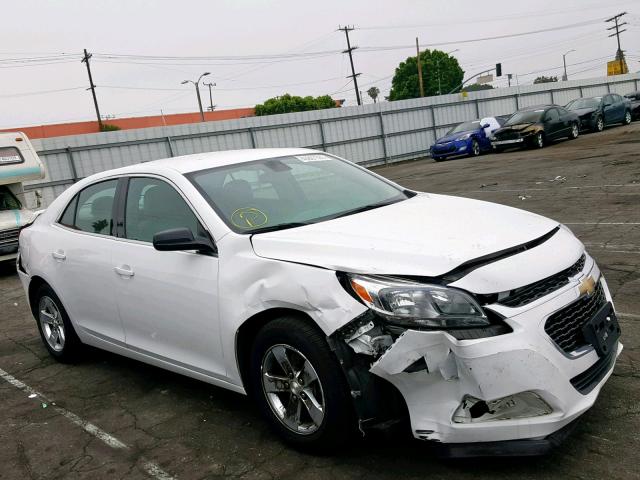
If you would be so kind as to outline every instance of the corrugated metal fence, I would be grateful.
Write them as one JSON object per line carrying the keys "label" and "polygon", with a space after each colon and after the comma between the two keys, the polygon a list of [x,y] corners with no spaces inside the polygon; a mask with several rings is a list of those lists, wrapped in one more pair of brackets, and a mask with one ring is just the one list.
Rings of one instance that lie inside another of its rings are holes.
{"label": "corrugated metal fence", "polygon": [[384,102],[362,106],[232,120],[32,140],[46,166],[47,176],[44,180],[26,185],[29,203],[34,204],[33,190],[40,190],[44,207],[67,187],[79,179],[104,170],[156,159],[202,152],[234,149],[272,147],[306,147],[320,149],[368,166],[425,157],[431,144],[454,124],[483,117],[509,114],[522,107],[552,103],[564,105],[574,98],[601,95],[611,92],[623,94],[640,89],[640,74],[629,74],[620,76],[504,88],[469,93],[466,97],[456,94],[393,102]]}

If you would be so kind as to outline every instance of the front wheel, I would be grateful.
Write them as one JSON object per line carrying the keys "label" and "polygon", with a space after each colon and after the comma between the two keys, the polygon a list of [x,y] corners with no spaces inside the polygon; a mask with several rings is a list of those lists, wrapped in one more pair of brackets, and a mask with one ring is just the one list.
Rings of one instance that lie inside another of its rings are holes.
{"label": "front wheel", "polygon": [[625,125],[629,125],[631,123],[632,119],[632,117],[630,111],[626,111],[625,114],[623,121],[624,126]]}
{"label": "front wheel", "polygon": [[40,286],[34,297],[33,307],[33,314],[37,322],[39,332],[42,340],[49,353],[57,360],[63,362],[71,362],[77,360],[81,353],[82,345],[59,298],[49,285],[44,284]]}
{"label": "front wheel", "polygon": [[292,316],[274,320],[261,329],[254,343],[250,365],[249,380],[250,393],[256,402],[261,412],[275,431],[287,442],[297,447],[318,451],[334,450],[345,444],[352,436],[347,434],[355,425],[353,410],[345,377],[334,355],[330,350],[323,334],[305,321]]}
{"label": "front wheel", "polygon": [[543,148],[545,144],[545,141],[544,136],[542,132],[538,132],[535,137],[534,140],[534,147],[537,148]]}
{"label": "front wheel", "polygon": [[577,123],[573,123],[571,127],[569,137],[569,139],[576,139],[579,135],[579,127]]}

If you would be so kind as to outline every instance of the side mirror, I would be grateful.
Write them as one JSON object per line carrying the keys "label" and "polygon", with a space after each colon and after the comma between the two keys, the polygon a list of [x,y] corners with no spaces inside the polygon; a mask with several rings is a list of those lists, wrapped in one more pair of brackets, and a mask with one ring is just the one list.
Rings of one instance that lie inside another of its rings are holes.
{"label": "side mirror", "polygon": [[161,251],[169,251],[196,250],[203,253],[216,253],[217,251],[215,246],[209,238],[203,237],[194,238],[193,234],[189,228],[178,228],[163,231],[156,233],[153,237],[153,245],[156,250]]}
{"label": "side mirror", "polygon": [[488,123],[484,123],[486,124],[481,125],[481,128],[486,129],[484,128],[489,128],[490,126],[490,124]]}

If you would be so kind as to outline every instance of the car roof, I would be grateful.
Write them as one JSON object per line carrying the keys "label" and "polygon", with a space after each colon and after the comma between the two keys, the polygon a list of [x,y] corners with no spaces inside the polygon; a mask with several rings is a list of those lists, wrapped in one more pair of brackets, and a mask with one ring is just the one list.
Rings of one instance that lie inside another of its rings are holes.
{"label": "car roof", "polygon": [[150,170],[168,169],[176,171],[183,174],[216,167],[237,164],[263,159],[305,154],[314,153],[324,153],[315,150],[304,148],[262,148],[260,149],[246,149],[199,153],[173,157],[141,163],[108,171],[111,174],[117,174],[138,173]]}
{"label": "car roof", "polygon": [[554,108],[559,107],[559,105],[549,104],[545,104],[541,105],[536,105],[523,108],[519,109],[519,111],[526,111],[545,110],[550,108]]}

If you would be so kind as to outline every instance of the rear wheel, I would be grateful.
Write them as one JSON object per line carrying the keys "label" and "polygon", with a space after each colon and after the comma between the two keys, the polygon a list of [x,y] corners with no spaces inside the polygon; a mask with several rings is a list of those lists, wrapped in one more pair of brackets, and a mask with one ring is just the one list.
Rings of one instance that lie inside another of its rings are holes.
{"label": "rear wheel", "polygon": [[472,139],[471,150],[468,156],[479,156],[481,152],[480,149],[479,143],[474,139],[473,141]]}
{"label": "rear wheel", "polygon": [[624,117],[623,122],[624,125],[628,125],[631,123],[632,119],[632,117],[630,111],[627,110]]}
{"label": "rear wheel", "polygon": [[303,320],[292,316],[279,318],[269,323],[258,333],[252,351],[249,376],[249,389],[260,410],[274,430],[287,442],[297,447],[318,451],[335,450],[348,441],[352,435],[347,435],[355,424],[351,401],[345,378],[334,354],[330,351],[324,336],[319,330]]}
{"label": "rear wheel", "polygon": [[59,298],[49,285],[44,284],[37,290],[32,307],[34,316],[37,322],[39,332],[43,342],[49,353],[56,359],[62,362],[70,362],[78,359],[81,353],[82,345]]}
{"label": "rear wheel", "polygon": [[603,116],[598,116],[595,121],[593,129],[593,131],[598,132],[602,132],[604,129],[604,121],[602,117]]}
{"label": "rear wheel", "polygon": [[579,135],[579,127],[577,123],[573,123],[571,127],[569,137],[569,139],[576,139]]}

